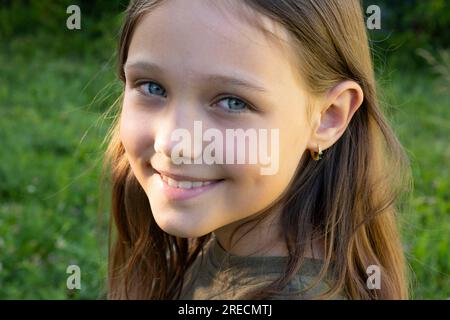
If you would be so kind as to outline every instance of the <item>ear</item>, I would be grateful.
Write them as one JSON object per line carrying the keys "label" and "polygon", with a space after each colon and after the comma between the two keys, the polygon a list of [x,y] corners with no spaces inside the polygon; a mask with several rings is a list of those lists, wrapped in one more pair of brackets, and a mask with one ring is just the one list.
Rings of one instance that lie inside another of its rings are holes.
{"label": "ear", "polygon": [[321,150],[325,150],[334,144],[343,134],[355,112],[362,104],[364,97],[363,92],[359,84],[354,81],[349,80],[340,83],[330,89],[320,104],[313,116],[313,120],[312,133],[308,143],[308,149],[318,152],[318,144]]}

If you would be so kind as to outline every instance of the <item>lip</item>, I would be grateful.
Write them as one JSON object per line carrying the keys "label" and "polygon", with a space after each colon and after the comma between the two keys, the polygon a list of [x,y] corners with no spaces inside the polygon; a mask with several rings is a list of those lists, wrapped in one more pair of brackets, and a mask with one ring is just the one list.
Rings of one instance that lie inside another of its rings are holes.
{"label": "lip", "polygon": [[163,173],[163,175],[179,181],[199,181],[203,182],[210,181],[212,182],[210,184],[198,187],[193,187],[189,189],[178,188],[170,186],[164,181],[160,172],[157,172],[158,183],[160,187],[162,192],[167,199],[177,201],[187,200],[201,195],[214,188],[220,184],[224,181],[223,179],[217,180],[209,180],[171,174],[167,174]]}
{"label": "lip", "polygon": [[198,178],[190,176],[180,175],[182,174],[177,174],[161,170],[156,170],[155,168],[156,173],[173,179],[179,181],[187,181],[198,182],[217,181],[221,179],[210,179]]}

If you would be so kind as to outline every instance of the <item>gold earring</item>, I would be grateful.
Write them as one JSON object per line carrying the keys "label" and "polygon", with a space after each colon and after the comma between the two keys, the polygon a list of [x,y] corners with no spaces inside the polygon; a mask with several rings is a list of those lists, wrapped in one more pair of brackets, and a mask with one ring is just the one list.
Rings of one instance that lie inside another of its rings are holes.
{"label": "gold earring", "polygon": [[310,150],[311,158],[312,156],[313,160],[317,161],[321,159],[322,157],[323,152],[322,152],[319,143],[318,145],[318,150],[317,152],[313,150]]}

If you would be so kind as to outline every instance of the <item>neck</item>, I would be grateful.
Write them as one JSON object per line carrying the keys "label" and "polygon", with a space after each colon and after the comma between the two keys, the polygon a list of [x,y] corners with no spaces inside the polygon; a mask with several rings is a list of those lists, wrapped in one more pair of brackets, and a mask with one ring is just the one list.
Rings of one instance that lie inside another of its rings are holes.
{"label": "neck", "polygon": [[[214,231],[217,240],[222,247],[230,254],[238,256],[288,256],[288,252],[284,238],[282,236],[282,228],[279,220],[280,214],[277,212],[270,215],[255,225],[254,223],[249,223],[242,227],[237,229],[243,222],[249,221],[250,218],[238,221],[220,228]],[[319,259],[323,257],[323,243],[319,240],[315,240],[306,245],[305,257]],[[230,236],[235,232],[233,238]]]}

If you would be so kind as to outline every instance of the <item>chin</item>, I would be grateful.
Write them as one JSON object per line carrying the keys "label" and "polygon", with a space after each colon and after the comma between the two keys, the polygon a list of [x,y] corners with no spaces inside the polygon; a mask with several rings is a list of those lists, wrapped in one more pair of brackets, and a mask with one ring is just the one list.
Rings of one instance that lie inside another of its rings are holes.
{"label": "chin", "polygon": [[165,232],[173,236],[183,238],[197,238],[205,235],[211,232],[213,230],[209,231],[204,231],[197,229],[182,228],[178,228],[174,226],[160,226],[161,229]]}
{"label": "chin", "polygon": [[164,217],[160,215],[159,216],[154,214],[155,221],[162,230],[167,233],[173,236],[184,238],[195,238],[203,236],[213,231],[212,229],[207,226],[202,226],[192,218],[187,222],[184,216],[183,219],[178,219],[175,217],[170,218],[167,216],[171,215],[166,213]]}

